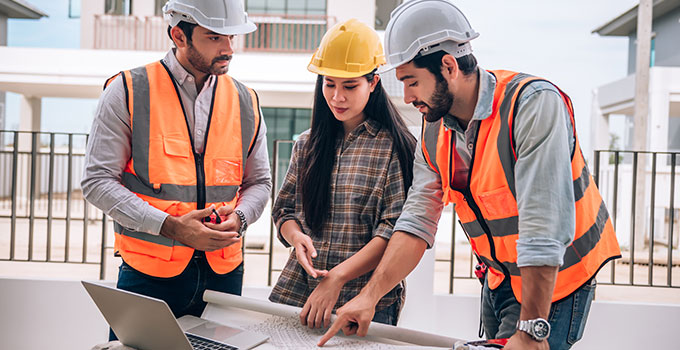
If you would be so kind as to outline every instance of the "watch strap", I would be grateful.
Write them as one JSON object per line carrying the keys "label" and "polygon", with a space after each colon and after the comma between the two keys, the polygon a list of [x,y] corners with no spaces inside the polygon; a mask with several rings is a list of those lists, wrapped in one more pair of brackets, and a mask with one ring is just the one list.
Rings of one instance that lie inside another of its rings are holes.
{"label": "watch strap", "polygon": [[239,236],[242,237],[244,236],[248,225],[247,221],[243,212],[237,209],[233,211],[239,217],[240,223],[240,227],[238,231]]}

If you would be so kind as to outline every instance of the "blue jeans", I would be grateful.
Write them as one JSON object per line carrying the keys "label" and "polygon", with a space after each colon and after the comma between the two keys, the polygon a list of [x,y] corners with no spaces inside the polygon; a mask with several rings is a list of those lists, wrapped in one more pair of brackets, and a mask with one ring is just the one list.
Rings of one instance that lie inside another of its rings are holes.
{"label": "blue jeans", "polygon": [[401,304],[398,300],[391,305],[384,309],[375,313],[374,317],[371,321],[375,322],[396,326],[398,321],[399,316],[401,309]]}
{"label": "blue jeans", "polygon": [[[594,278],[567,297],[552,304],[548,320],[551,326],[551,333],[548,339],[551,350],[569,350],[573,344],[580,340],[583,334],[596,287],[596,282]],[[521,306],[517,301],[511,288],[509,280],[506,278],[495,290],[491,290],[485,280],[482,295],[482,320],[487,339],[509,338],[515,333],[517,321],[520,314]]]}
{"label": "blue jeans", "polygon": [[[210,267],[204,255],[200,257],[194,257],[180,275],[169,278],[160,278],[147,275],[136,270],[123,261],[119,269],[117,288],[141,294],[163,300],[167,303],[176,318],[186,315],[191,315],[200,317],[207,304],[203,300],[203,292],[208,289],[237,295],[241,295],[243,278],[243,264],[239,265],[236,269],[226,274],[216,274]],[[115,335],[110,331],[110,340],[116,340]]]}

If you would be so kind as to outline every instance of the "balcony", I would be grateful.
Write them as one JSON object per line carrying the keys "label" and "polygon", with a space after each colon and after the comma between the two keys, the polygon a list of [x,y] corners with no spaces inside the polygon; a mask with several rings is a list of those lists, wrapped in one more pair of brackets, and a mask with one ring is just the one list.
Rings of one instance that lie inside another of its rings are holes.
{"label": "balcony", "polygon": [[[237,38],[235,47],[235,51],[282,52],[309,53],[315,50],[326,30],[336,22],[335,18],[327,16],[279,15],[252,15],[251,19],[258,27],[257,31]],[[168,50],[172,44],[167,35],[167,24],[161,16],[133,16],[95,15],[94,34],[94,49],[123,50],[161,51]]]}

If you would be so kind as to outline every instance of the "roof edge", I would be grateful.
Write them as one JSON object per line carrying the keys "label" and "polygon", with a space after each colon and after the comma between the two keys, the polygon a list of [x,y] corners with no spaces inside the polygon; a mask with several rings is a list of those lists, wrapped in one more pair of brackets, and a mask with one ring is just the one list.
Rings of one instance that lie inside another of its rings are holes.
{"label": "roof edge", "polygon": [[43,17],[50,17],[46,13],[39,9],[35,6],[23,0],[0,0],[0,10],[5,10],[2,12],[6,12],[8,18],[23,19],[39,19]]}

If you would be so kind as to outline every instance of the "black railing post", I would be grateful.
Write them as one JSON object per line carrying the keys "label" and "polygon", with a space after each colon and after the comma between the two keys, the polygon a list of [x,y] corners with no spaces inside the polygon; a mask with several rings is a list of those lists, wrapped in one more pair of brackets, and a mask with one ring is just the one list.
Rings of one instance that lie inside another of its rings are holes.
{"label": "black railing post", "polygon": [[32,138],[31,163],[30,183],[29,187],[30,191],[29,198],[29,231],[28,254],[28,261],[33,261],[34,230],[35,216],[36,181],[36,177],[40,175],[37,173],[38,143],[38,132],[35,131],[31,132]]}
{"label": "black railing post", "polygon": [[46,256],[46,260],[51,261],[52,235],[53,206],[54,178],[54,172],[55,150],[55,134],[50,132],[50,148],[49,161],[48,184],[48,196],[47,219],[47,233]]}
{"label": "black railing post", "polygon": [[66,202],[65,235],[65,250],[64,261],[69,262],[70,240],[71,216],[72,185],[72,177],[73,155],[73,134],[69,134],[68,141],[67,171],[67,185]]}
{"label": "black railing post", "polygon": [[654,263],[653,259],[654,253],[654,236],[655,226],[654,222],[655,216],[655,199],[656,177],[657,153],[652,153],[652,170],[650,207],[649,246],[649,252],[648,257],[649,261],[648,268],[648,285],[651,286],[653,285],[653,269]]}
{"label": "black railing post", "polygon": [[636,199],[635,195],[637,187],[637,178],[638,156],[639,152],[636,150],[633,154],[633,167],[632,169],[633,173],[632,184],[631,215],[630,238],[630,257],[629,280],[629,284],[632,285],[634,284],[634,261],[635,253],[634,255],[635,247],[635,227],[636,219],[635,221],[636,213]]}
{"label": "black railing post", "polygon": [[594,172],[593,176],[595,183],[595,184],[599,189],[599,180],[600,160],[600,155],[601,151],[597,150],[594,153]]}
{"label": "black railing post", "polygon": [[14,130],[13,134],[14,140],[13,139],[12,168],[12,172],[11,195],[12,200],[11,204],[10,233],[10,260],[14,260],[15,256],[16,236],[17,205],[18,198],[17,197],[18,162],[19,136],[19,132]]}
{"label": "black railing post", "polygon": [[455,245],[456,227],[455,222],[456,224],[456,220],[455,203],[452,209],[452,225],[451,230],[452,234],[451,238],[450,261],[450,273],[449,294],[453,294],[454,282],[455,258]]}
{"label": "black railing post", "polygon": [[269,240],[268,263],[268,286],[272,286],[273,251],[274,247],[273,246],[274,241],[273,239],[275,228],[275,224],[271,214],[273,214],[273,209],[277,187],[278,171],[279,145],[280,140],[274,140],[274,147],[273,151],[274,155],[274,160],[272,166],[272,187],[271,192],[270,215],[270,229]]}
{"label": "black railing post", "polygon": [[671,153],[671,168],[670,191],[670,203],[669,207],[670,211],[669,220],[668,252],[668,260],[667,271],[667,286],[670,287],[672,286],[673,248],[673,242],[674,216],[675,207],[674,206],[675,178],[676,157],[678,153]]}
{"label": "black railing post", "polygon": [[[89,213],[88,206],[88,202],[83,197],[83,225],[82,258],[83,263],[87,262],[88,229]],[[87,136],[86,138],[86,145],[87,143]]]}
{"label": "black railing post", "polygon": [[[620,154],[619,150],[614,152],[615,158],[614,181],[613,206],[613,218],[612,222],[614,229],[616,229],[617,223],[618,201],[618,190],[619,176]],[[611,271],[611,280],[612,284],[615,284],[615,269],[616,263],[613,259],[610,264],[611,268],[610,273]]]}
{"label": "black railing post", "polygon": [[100,251],[100,267],[99,280],[105,280],[106,264],[106,248],[107,226],[107,217],[105,213],[102,213],[102,233]]}

